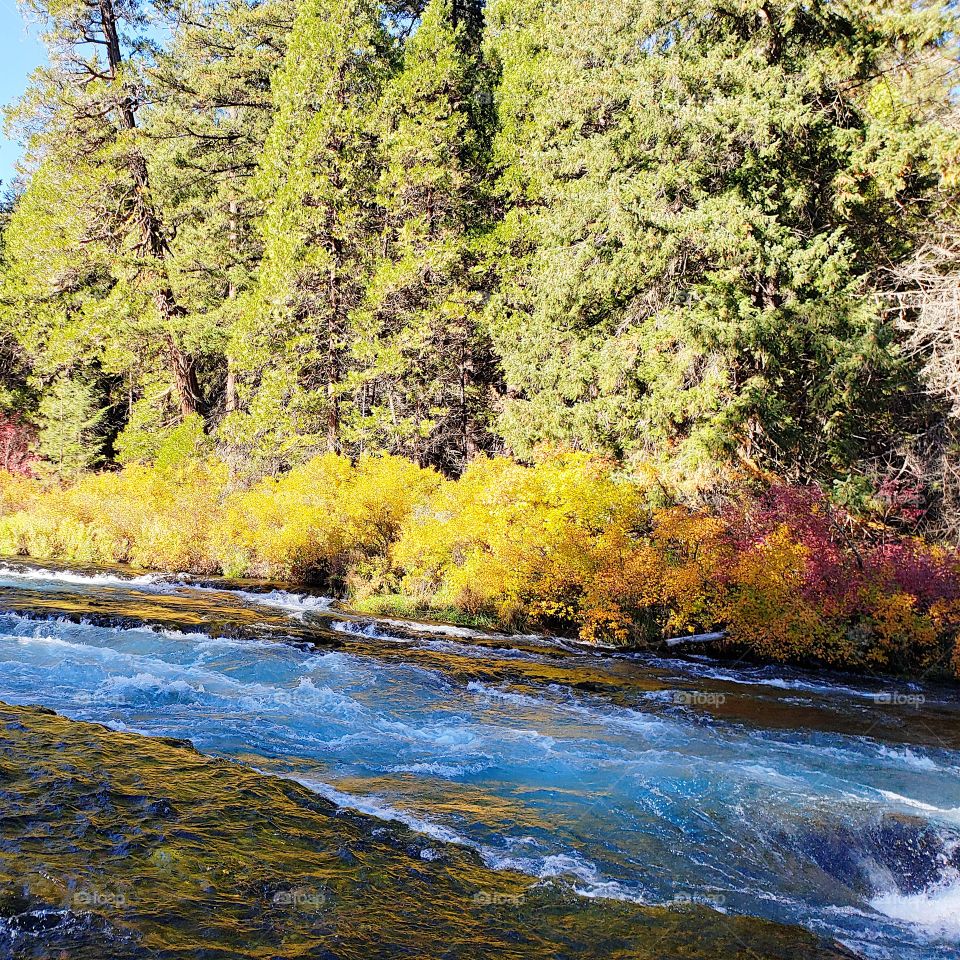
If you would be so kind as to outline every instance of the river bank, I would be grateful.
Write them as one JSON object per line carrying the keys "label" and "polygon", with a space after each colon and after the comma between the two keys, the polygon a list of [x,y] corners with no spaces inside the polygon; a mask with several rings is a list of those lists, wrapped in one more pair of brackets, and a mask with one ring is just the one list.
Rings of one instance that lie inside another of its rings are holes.
{"label": "river bank", "polygon": [[601,646],[652,648],[675,636],[721,633],[728,654],[831,668],[922,676],[960,676],[960,559],[955,551],[885,527],[866,526],[833,506],[817,488],[739,486],[711,506],[618,474],[613,464],[570,453],[530,466],[504,459],[479,459],[455,482],[400,458],[321,456],[279,477],[238,485],[222,461],[189,459],[166,467],[131,466],[119,472],[82,475],[67,485],[0,474],[0,554],[86,564],[129,564],[138,569],[230,578],[253,577],[321,586],[357,609],[380,616],[398,614],[519,632],[543,632]]}
{"label": "river bank", "polygon": [[[452,607],[440,610],[424,607],[411,597],[393,595],[368,597],[359,602],[332,597],[318,587],[286,581],[149,572],[124,564],[100,565],[62,563],[0,555],[0,609],[37,617],[67,617],[81,623],[120,628],[146,622],[158,628],[188,632],[198,628],[214,635],[257,638],[271,631],[336,648],[344,643],[338,632],[317,634],[303,616],[337,618],[343,630],[358,636],[369,630],[388,629],[400,636],[447,635],[469,639],[483,650],[527,645],[600,657],[661,656],[715,662],[718,670],[728,666],[777,676],[789,665],[732,645],[724,634],[682,636],[639,647],[598,643],[543,633],[519,633],[494,618],[467,614]],[[914,675],[871,669],[849,670],[800,660],[790,664],[798,673],[842,686],[875,684],[878,696],[907,696],[917,680],[947,691],[956,690],[956,679],[951,673],[933,670]],[[134,618],[102,602],[64,607],[62,597],[51,600],[41,592],[4,590],[2,580],[25,585],[43,579],[82,590],[86,586],[144,591],[151,599],[150,607],[139,607]],[[217,596],[237,597],[251,602],[248,608],[231,605],[220,612]],[[184,595],[194,593],[204,599],[198,610]],[[175,600],[168,608],[165,597]]]}

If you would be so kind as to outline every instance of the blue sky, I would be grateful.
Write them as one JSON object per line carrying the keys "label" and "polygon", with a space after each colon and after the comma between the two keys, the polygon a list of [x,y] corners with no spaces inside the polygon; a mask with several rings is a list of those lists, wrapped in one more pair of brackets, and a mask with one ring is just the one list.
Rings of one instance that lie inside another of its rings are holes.
{"label": "blue sky", "polygon": [[[29,76],[33,69],[43,61],[44,53],[35,28],[28,28],[14,0],[0,0],[0,103],[7,104],[23,93]],[[20,154],[20,146],[8,140],[0,129],[0,179],[5,185],[14,172],[14,166]]]}

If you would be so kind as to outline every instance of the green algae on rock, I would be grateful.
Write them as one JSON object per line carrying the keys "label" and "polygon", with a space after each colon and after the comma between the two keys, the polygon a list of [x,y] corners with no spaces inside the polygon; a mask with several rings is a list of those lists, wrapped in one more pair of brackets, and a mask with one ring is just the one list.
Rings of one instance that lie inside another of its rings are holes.
{"label": "green algae on rock", "polygon": [[800,929],[751,918],[729,917],[699,904],[652,909],[628,902],[581,898],[566,888],[508,871],[490,871],[469,849],[436,843],[397,824],[386,825],[340,809],[297,785],[166,742],[68,720],[43,710],[0,705],[0,950],[22,959],[66,955],[75,960],[122,958],[455,958],[596,957],[650,960],[672,957],[768,960],[838,960],[850,954]]}

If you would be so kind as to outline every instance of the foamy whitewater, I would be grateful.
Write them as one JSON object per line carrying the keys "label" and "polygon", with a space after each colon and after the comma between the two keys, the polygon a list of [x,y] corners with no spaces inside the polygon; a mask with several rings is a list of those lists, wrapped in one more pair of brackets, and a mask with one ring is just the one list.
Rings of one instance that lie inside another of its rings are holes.
{"label": "foamy whitewater", "polygon": [[[43,705],[69,716],[140,734],[188,739],[204,753],[236,759],[268,775],[294,780],[337,804],[419,833],[424,860],[440,858],[447,843],[470,848],[491,868],[520,870],[588,897],[606,897],[652,904],[702,903],[727,913],[755,915],[807,926],[877,960],[955,960],[960,952],[960,754],[938,740],[939,714],[915,742],[884,739],[891,727],[872,686],[675,659],[647,667],[640,661],[558,653],[532,645],[495,651],[470,643],[482,635],[463,629],[327,615],[330,600],[296,593],[217,590],[219,600],[284,610],[294,619],[316,614],[317,629],[330,630],[346,645],[334,650],[278,640],[240,640],[145,627],[125,629],[12,614],[0,615],[0,701]],[[202,598],[213,590],[153,577],[125,578],[0,567],[0,585],[45,591],[130,592],[151,593]],[[862,724],[859,734],[784,720],[765,726],[768,710],[822,703]],[[708,684],[712,696],[757,705],[749,720],[714,715],[676,694]],[[586,669],[608,676],[609,687],[577,684]]]}
{"label": "foamy whitewater", "polygon": [[933,937],[955,942],[960,941],[960,880],[955,873],[951,881],[946,881],[916,894],[908,895],[892,892],[879,894],[871,899],[871,905],[881,913],[912,925]]}
{"label": "foamy whitewater", "polygon": [[57,584],[66,584],[79,587],[105,587],[132,589],[150,593],[166,594],[211,592],[235,597],[250,604],[275,608],[297,615],[329,611],[334,602],[333,598],[278,590],[253,591],[217,586],[202,585],[154,574],[124,576],[109,573],[91,574],[26,566],[12,566],[0,563],[0,581]]}

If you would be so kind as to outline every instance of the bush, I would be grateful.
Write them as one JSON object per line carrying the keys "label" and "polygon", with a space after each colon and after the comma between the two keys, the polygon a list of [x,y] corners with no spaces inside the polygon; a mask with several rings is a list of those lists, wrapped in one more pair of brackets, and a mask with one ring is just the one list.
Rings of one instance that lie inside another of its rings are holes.
{"label": "bush", "polygon": [[568,455],[529,468],[506,460],[480,460],[456,483],[443,485],[430,503],[409,522],[392,553],[404,590],[420,607],[454,607],[473,614],[491,615],[507,626],[535,626],[575,634],[588,643],[653,644],[668,636],[723,630],[731,648],[769,659],[815,662],[842,667],[921,671],[948,660],[956,642],[960,601],[957,555],[906,537],[875,542],[846,515],[832,507],[817,488],[775,486],[759,497],[742,492],[718,513],[678,506],[648,509],[648,490],[618,479],[609,465],[582,455]]}
{"label": "bush", "polygon": [[459,481],[442,485],[434,498],[411,518],[393,552],[394,562],[403,574],[403,589],[432,605],[458,607],[474,614],[491,613],[508,626],[528,622],[566,630],[580,621],[584,596],[597,572],[613,552],[625,550],[637,526],[647,524],[641,488],[616,478],[607,463],[572,453],[529,468],[505,459],[481,459],[474,462]]}
{"label": "bush", "polygon": [[905,536],[890,542],[888,530],[878,540],[875,531],[858,527],[852,517],[831,505],[819,489],[775,486],[756,501],[727,511],[726,521],[739,561],[731,568],[725,604],[718,616],[727,624],[731,641],[763,656],[778,659],[811,659],[838,666],[920,671],[942,661],[956,634],[960,584],[956,554]]}
{"label": "bush", "polygon": [[354,584],[386,572],[389,549],[412,512],[441,483],[438,473],[393,456],[363,457],[355,468],[347,458],[326,453],[276,479],[269,478],[230,498],[215,550],[226,572],[298,579],[345,581],[352,572]]}
{"label": "bush", "polygon": [[42,492],[43,488],[41,484],[25,475],[0,470],[0,518],[25,508],[34,501]]}
{"label": "bush", "polygon": [[457,482],[395,456],[368,456],[355,463],[334,454],[321,455],[281,476],[235,490],[223,462],[188,455],[203,443],[199,433],[186,431],[169,439],[171,455],[152,466],[133,464],[118,473],[86,474],[66,485],[0,473],[0,552],[85,562],[128,562],[144,568],[327,582],[370,608],[389,606],[511,627],[547,629],[597,644],[658,644],[666,636],[723,630],[730,648],[773,660],[815,662],[842,667],[919,672],[951,663],[960,676],[960,562],[955,552],[881,529],[861,527],[816,489],[775,485],[759,496],[742,489],[719,508],[676,506],[656,483],[646,485],[621,477],[610,463],[582,454],[566,454],[529,466],[505,459],[477,459]]}
{"label": "bush", "polygon": [[228,474],[221,464],[190,460],[173,468],[161,469],[132,466],[119,473],[85,474],[73,485],[50,484],[21,509],[0,517],[0,550],[6,553],[87,563],[128,562],[141,567],[169,571],[215,572],[218,568],[210,549],[211,532],[218,520],[219,506]]}

